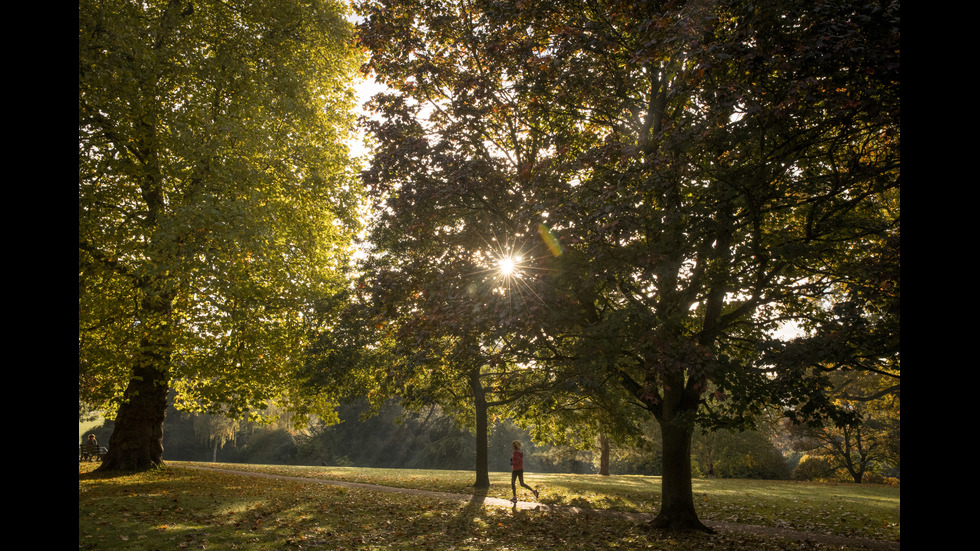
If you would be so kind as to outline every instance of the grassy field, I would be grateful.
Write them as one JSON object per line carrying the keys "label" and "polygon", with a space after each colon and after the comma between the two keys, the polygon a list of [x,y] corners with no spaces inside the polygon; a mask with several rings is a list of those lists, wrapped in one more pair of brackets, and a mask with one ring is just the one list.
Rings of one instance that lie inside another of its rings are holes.
{"label": "grassy field", "polygon": [[[284,480],[251,477],[182,468],[176,461],[164,469],[128,476],[102,477],[91,473],[95,464],[79,464],[79,549],[241,549],[245,550],[298,549],[596,549],[756,549],[760,550],[837,549],[841,547],[746,534],[669,534],[652,531],[626,516],[583,521],[582,517],[560,509],[552,512],[522,511],[398,494],[372,492]],[[900,540],[900,489],[892,487],[714,479],[694,481],[699,515],[706,521],[734,522],[891,541]],[[659,477],[573,475],[528,473],[527,482],[541,490],[541,503],[654,514],[659,504]],[[464,471],[446,471],[239,465],[222,464],[216,467],[469,494],[474,474]],[[510,498],[509,473],[491,473],[490,497]]]}

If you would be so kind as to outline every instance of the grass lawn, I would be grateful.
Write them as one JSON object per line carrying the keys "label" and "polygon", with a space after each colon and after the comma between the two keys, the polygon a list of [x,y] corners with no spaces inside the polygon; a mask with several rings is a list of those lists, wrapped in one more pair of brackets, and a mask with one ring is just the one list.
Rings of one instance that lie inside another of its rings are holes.
{"label": "grass lawn", "polygon": [[[79,463],[79,549],[241,549],[245,550],[302,549],[673,549],[681,551],[707,549],[837,549],[841,547],[744,534],[674,534],[652,531],[626,517],[587,520],[569,512],[522,511],[427,498],[180,468],[178,461],[161,470],[106,478],[91,473],[95,464]],[[899,539],[899,488],[875,486],[802,484],[789,482],[732,480],[695,480],[695,494],[701,519],[754,524],[895,541]],[[527,473],[526,481],[540,490],[542,503],[636,512],[655,512],[659,501],[659,477],[572,475]],[[245,465],[222,464],[215,467],[270,472],[293,476],[335,479],[467,494],[471,492],[472,472]],[[491,473],[490,497],[510,498],[509,473]]]}

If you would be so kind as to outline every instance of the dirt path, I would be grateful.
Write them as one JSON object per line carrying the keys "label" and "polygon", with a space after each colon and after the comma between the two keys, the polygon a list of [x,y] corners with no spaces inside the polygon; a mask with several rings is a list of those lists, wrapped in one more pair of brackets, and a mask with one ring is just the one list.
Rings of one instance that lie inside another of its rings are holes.
{"label": "dirt path", "polygon": [[[556,507],[540,503],[520,501],[516,504],[506,499],[414,489],[402,488],[326,479],[290,476],[239,470],[185,465],[180,465],[184,468],[215,471],[224,473],[278,479],[284,479],[364,490],[422,496],[438,499],[454,501],[471,502],[478,498],[483,505],[525,510],[552,511],[565,511],[589,517],[625,516],[640,522],[653,519],[651,514],[627,513],[571,507]],[[701,521],[706,525],[719,532],[734,532],[776,537],[799,541],[811,541],[831,545],[867,549],[875,551],[900,551],[900,543],[855,537],[848,537],[753,525],[715,521]]]}

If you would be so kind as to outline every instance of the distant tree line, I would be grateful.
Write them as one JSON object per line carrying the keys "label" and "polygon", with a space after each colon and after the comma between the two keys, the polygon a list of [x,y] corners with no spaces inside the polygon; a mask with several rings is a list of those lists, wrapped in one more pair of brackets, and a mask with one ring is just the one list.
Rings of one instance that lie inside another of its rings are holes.
{"label": "distant tree line", "polygon": [[[340,423],[332,425],[318,422],[299,432],[285,422],[270,424],[232,421],[219,416],[188,414],[169,407],[164,435],[164,459],[171,460],[239,463],[470,470],[475,453],[470,432],[437,407],[411,413],[392,401],[373,414],[366,402],[360,401],[340,407]],[[817,448],[813,438],[801,439],[799,432],[774,421],[768,429],[739,432],[725,430],[697,434],[693,440],[692,467],[696,477],[850,481],[844,462],[835,461],[831,448]],[[535,442],[529,432],[506,419],[492,423],[489,445],[489,464],[492,471],[508,471],[511,441],[520,440],[525,444],[528,471],[587,474],[599,473],[600,449],[581,449],[568,445]],[[610,475],[662,475],[662,450],[657,425],[651,422],[643,428],[643,436],[630,443],[612,446],[609,463]],[[864,482],[880,482],[898,475],[897,455],[889,455],[887,461],[877,461],[869,467]],[[102,442],[107,442],[114,425],[111,420],[91,431]]]}

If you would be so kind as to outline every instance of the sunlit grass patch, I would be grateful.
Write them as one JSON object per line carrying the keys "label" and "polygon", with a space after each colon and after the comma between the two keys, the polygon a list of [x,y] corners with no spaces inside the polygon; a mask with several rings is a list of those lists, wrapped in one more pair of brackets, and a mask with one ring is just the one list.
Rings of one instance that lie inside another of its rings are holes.
{"label": "sunlit grass patch", "polygon": [[[480,499],[457,501],[345,488],[305,482],[184,469],[175,463],[172,467],[140,474],[110,477],[93,476],[80,466],[79,489],[79,549],[138,549],[209,548],[254,550],[279,549],[509,549],[520,551],[535,549],[727,549],[792,550],[808,548],[785,540],[738,534],[665,534],[647,531],[640,523],[625,517],[584,520],[562,508],[549,512],[484,506]],[[859,529],[867,512],[846,508],[858,500],[880,508],[875,492],[848,494],[823,486],[807,493],[809,485],[761,487],[753,492],[754,482],[699,481],[698,504],[702,518],[722,520],[733,516],[757,518],[775,525],[810,522],[821,529],[837,527],[842,533]],[[654,510],[659,494],[659,479],[545,474],[528,477],[529,483],[544,490],[557,504],[580,503],[587,508],[606,509],[617,503],[628,511],[631,501],[647,501],[641,507]],[[472,492],[471,472],[372,470],[344,470],[344,474],[363,482],[397,482],[427,490]],[[315,478],[327,476],[329,468],[220,465],[225,468],[240,468]],[[509,474],[494,473],[490,493],[509,498]],[[833,504],[846,510],[838,516],[833,508],[822,514],[822,491],[835,496]],[[786,500],[800,499],[801,491],[808,497],[795,513],[781,511]],[[774,502],[756,497],[767,493],[786,495]]]}
{"label": "sunlit grass patch", "polygon": [[[831,534],[857,536],[887,540],[900,540],[900,488],[892,486],[802,483],[797,482],[729,479],[694,479],[693,484],[696,506],[702,519],[777,527]],[[660,477],[630,475],[603,477],[592,475],[525,472],[525,482],[541,491],[538,501],[550,505],[654,514],[658,511],[661,500]],[[472,494],[475,475],[470,471],[353,468],[349,467],[310,467],[255,465],[219,465],[223,467],[314,478],[323,478],[463,494]],[[488,497],[511,498],[510,472],[491,472]],[[519,488],[521,501],[532,501],[529,491]]]}

